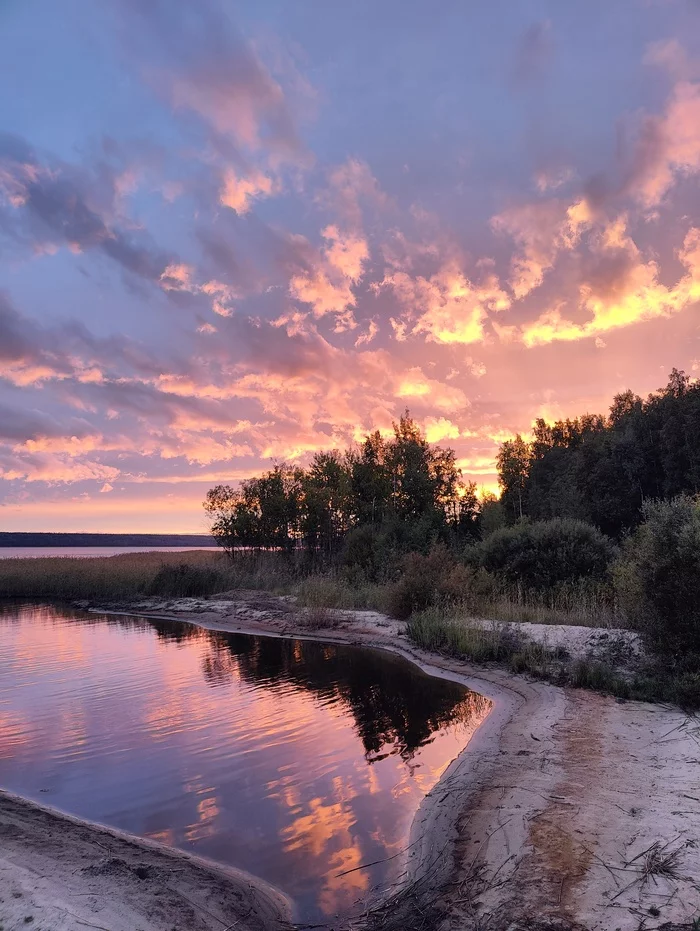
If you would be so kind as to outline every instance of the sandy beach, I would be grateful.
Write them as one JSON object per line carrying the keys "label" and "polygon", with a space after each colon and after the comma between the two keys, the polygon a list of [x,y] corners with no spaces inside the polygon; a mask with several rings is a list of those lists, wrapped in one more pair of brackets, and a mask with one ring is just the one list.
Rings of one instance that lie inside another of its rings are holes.
{"label": "sandy beach", "polygon": [[162,931],[234,928],[246,931],[284,931],[290,927],[290,904],[282,894],[257,878],[162,845],[72,817],[5,792],[0,792],[0,926],[5,931],[27,927],[40,931],[81,931],[87,927],[107,931]]}
{"label": "sandy beach", "polygon": [[[310,632],[289,600],[258,593],[234,593],[208,600],[150,601],[128,606],[104,606],[110,610],[188,621],[209,629],[361,644],[403,655],[432,675],[450,678],[488,697],[492,711],[422,804],[412,827],[405,882],[386,903],[376,903],[353,927],[501,931],[523,928],[604,931],[691,927],[700,909],[700,723],[674,707],[620,701],[590,692],[562,689],[493,667],[477,667],[414,649],[403,633],[403,625],[374,612],[342,612],[336,628]],[[166,848],[60,816],[4,794],[0,806],[0,919],[5,931],[20,926],[30,914],[34,927],[62,931],[79,931],[84,927],[154,931],[177,928],[281,929],[288,925],[290,910],[283,897],[257,880]]]}

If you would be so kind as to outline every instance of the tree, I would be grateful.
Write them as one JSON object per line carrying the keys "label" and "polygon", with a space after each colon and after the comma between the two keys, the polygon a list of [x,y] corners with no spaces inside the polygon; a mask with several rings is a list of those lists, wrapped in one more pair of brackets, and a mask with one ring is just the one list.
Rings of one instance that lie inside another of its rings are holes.
{"label": "tree", "polygon": [[301,529],[307,548],[311,551],[319,552],[329,560],[338,549],[343,538],[354,522],[351,491],[351,471],[348,461],[336,452],[315,454],[310,469],[300,478],[303,497]]}
{"label": "tree", "polygon": [[257,535],[257,515],[249,507],[242,489],[235,489],[228,485],[218,485],[208,491],[204,505],[205,510],[211,521],[211,532],[217,543],[233,558],[237,547],[248,546]]}
{"label": "tree", "polygon": [[386,444],[380,433],[376,431],[366,437],[358,453],[350,454],[350,482],[355,516],[359,525],[382,523],[389,510],[392,489],[392,477],[386,462],[387,450]]}
{"label": "tree", "polygon": [[522,519],[524,514],[523,505],[523,500],[532,459],[532,452],[530,447],[518,433],[514,440],[505,441],[501,446],[497,458],[497,465],[499,477],[499,484],[502,490],[502,497],[505,505],[512,509],[515,516]]}

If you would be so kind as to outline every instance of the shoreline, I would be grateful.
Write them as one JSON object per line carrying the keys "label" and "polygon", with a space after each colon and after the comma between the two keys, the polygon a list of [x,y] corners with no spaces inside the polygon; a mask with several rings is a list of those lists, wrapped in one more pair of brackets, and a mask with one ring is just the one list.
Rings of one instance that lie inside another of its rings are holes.
{"label": "shoreline", "polygon": [[[309,631],[286,599],[255,592],[239,592],[209,600],[161,600],[90,608],[94,612],[191,623],[207,630],[313,640],[378,649],[402,656],[427,674],[455,681],[485,696],[493,704],[468,743],[421,802],[411,826],[404,884],[387,900],[378,903],[346,927],[409,931],[412,917],[421,914],[421,928],[479,929],[485,931],[556,928],[562,931],[637,931],[643,918],[645,931],[688,927],[700,911],[700,842],[700,802],[697,771],[700,754],[700,731],[697,720],[665,706],[616,701],[593,693],[567,690],[492,667],[478,667],[418,649],[407,640],[400,624],[373,612],[337,612],[342,625],[332,630]],[[643,873],[655,843],[679,861],[674,877]]]}
{"label": "shoreline", "polygon": [[53,931],[81,931],[83,927],[115,931],[138,929],[145,931],[173,931],[177,929],[202,931],[229,926],[244,931],[292,931],[292,903],[279,889],[244,871],[96,822],[81,818],[2,789],[0,793],[0,925],[7,931],[22,926]]}

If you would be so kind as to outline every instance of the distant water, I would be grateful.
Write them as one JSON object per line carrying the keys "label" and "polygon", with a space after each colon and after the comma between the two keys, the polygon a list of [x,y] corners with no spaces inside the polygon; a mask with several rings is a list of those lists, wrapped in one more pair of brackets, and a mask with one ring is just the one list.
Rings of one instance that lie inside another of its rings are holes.
{"label": "distant water", "polygon": [[0,786],[72,813],[246,869],[280,887],[298,902],[300,919],[312,922],[351,909],[378,885],[394,880],[402,866],[401,853],[419,802],[467,742],[488,708],[486,700],[454,683],[426,676],[402,659],[352,647],[206,631],[188,624],[96,615],[44,605],[0,606]]}
{"label": "distant water", "polygon": [[64,547],[0,547],[0,559],[15,558],[58,556],[69,557],[104,557],[122,554],[148,552],[165,552],[169,553],[184,552],[195,550],[210,550],[214,552],[218,550],[217,546],[205,547],[188,546],[184,547],[154,546],[117,547],[83,546],[66,546]]}

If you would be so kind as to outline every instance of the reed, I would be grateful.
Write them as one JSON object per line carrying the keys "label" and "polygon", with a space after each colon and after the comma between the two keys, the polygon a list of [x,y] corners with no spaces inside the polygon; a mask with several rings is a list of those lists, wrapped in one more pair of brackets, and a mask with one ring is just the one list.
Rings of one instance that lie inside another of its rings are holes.
{"label": "reed", "polygon": [[137,599],[148,595],[182,597],[190,595],[203,597],[235,589],[262,589],[275,592],[290,592],[296,580],[296,569],[273,553],[247,554],[232,561],[218,550],[207,551],[194,550],[174,553],[162,552],[129,553],[106,557],[81,557],[61,556],[0,559],[0,598],[41,598],[67,600],[98,599],[105,601]]}

